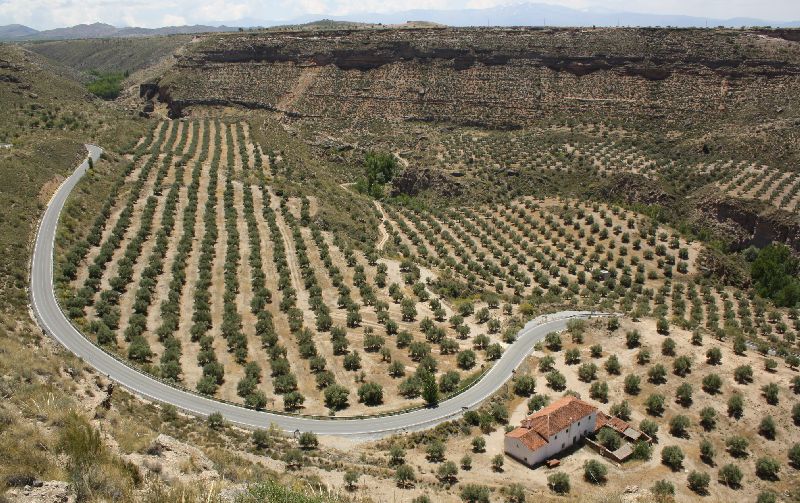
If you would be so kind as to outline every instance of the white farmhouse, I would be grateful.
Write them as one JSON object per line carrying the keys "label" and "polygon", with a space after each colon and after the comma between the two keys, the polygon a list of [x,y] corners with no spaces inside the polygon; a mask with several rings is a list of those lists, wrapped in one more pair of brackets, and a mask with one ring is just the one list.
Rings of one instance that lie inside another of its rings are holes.
{"label": "white farmhouse", "polygon": [[504,443],[505,453],[530,466],[549,460],[563,450],[568,448],[579,441],[585,436],[595,432],[599,412],[597,408],[573,396],[566,396],[531,415],[522,421],[521,426],[506,434]]}

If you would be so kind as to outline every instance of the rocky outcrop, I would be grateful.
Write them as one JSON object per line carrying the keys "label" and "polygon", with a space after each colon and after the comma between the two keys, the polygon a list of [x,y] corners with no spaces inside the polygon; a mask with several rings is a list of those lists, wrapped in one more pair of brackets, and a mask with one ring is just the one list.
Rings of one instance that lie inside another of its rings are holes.
{"label": "rocky outcrop", "polygon": [[800,220],[797,216],[775,208],[759,201],[717,197],[707,197],[699,202],[697,207],[704,217],[713,219],[731,241],[731,247],[735,250],[740,250],[751,246],[762,247],[774,242],[784,243],[800,254]]}
{"label": "rocky outcrop", "polygon": [[125,456],[127,460],[132,462],[138,466],[142,466],[152,473],[167,481],[188,479],[192,481],[216,479],[220,476],[215,469],[212,461],[206,456],[204,452],[197,448],[164,434],[160,434],[151,444],[143,454],[136,453]]}
{"label": "rocky outcrop", "polygon": [[440,171],[427,168],[408,167],[392,180],[391,195],[396,196],[401,195],[416,196],[421,193],[430,191],[445,197],[456,197],[462,194],[463,190],[462,184],[454,178],[448,176]]}
{"label": "rocky outcrop", "polygon": [[69,483],[62,481],[44,481],[32,480],[31,483],[20,487],[13,487],[3,494],[5,500],[14,503],[74,503],[76,500],[76,495],[70,490]]}

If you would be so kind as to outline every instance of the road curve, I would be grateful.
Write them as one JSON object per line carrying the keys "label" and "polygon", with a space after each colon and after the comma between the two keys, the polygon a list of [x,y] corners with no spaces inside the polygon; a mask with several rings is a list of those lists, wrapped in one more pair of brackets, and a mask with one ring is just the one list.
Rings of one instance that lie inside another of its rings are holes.
{"label": "road curve", "polygon": [[[457,417],[465,411],[476,407],[505,383],[530,352],[534,344],[542,339],[549,332],[564,329],[569,319],[597,316],[590,312],[568,311],[539,317],[527,323],[519,333],[517,341],[507,348],[502,357],[472,387],[432,408],[422,408],[398,414],[372,417],[331,419],[258,411],[208,398],[184,389],[177,388],[144,374],[97,346],[76,329],[61,310],[54,293],[53,272],[54,243],[59,216],[71,191],[88,168],[88,157],[57,190],[48,204],[38,230],[31,266],[30,298],[33,312],[46,333],[57,340],[70,351],[122,386],[148,399],[172,405],[202,417],[219,411],[230,422],[249,428],[265,428],[273,424],[285,431],[312,431],[319,434],[376,438],[400,432],[420,430]],[[86,145],[90,156],[95,162],[103,151],[98,146]]]}

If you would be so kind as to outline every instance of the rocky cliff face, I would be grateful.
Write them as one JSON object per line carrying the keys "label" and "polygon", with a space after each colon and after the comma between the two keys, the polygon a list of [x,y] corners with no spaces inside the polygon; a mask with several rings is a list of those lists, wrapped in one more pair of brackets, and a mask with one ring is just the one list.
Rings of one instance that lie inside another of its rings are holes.
{"label": "rocky cliff face", "polygon": [[723,228],[725,234],[731,238],[733,250],[741,250],[750,246],[763,247],[773,242],[782,242],[800,254],[800,219],[797,215],[774,209],[761,202],[731,198],[719,198],[715,197],[703,200],[699,203],[698,208],[706,218],[710,218]]}
{"label": "rocky cliff face", "polygon": [[673,112],[715,114],[747,96],[749,88],[759,89],[800,84],[800,45],[784,41],[779,56],[769,40],[778,40],[755,32],[686,30],[650,30],[434,29],[211,35],[191,46],[158,84],[161,99],[168,102],[175,117],[197,104],[232,104],[287,112],[298,116],[435,120],[496,127],[525,126],[543,116],[584,113],[651,116]]}

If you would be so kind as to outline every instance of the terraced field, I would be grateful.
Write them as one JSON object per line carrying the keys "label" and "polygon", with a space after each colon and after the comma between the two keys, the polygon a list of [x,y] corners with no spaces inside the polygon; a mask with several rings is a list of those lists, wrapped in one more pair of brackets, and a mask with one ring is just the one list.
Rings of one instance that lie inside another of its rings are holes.
{"label": "terraced field", "polygon": [[205,120],[162,121],[130,152],[127,176],[115,189],[88,234],[60,263],[59,283],[65,309],[93,339],[158,377],[208,395],[254,407],[318,414],[344,410],[343,414],[364,414],[422,404],[426,383],[433,380],[442,396],[459,391],[501,354],[524,322],[543,306],[583,307],[667,319],[687,329],[703,326],[722,338],[748,334],[765,336],[777,344],[795,319],[737,291],[705,285],[696,268],[700,247],[632,212],[615,206],[566,200],[519,199],[500,205],[445,209],[405,207],[394,204],[374,206],[388,243],[359,252],[319,225],[312,199],[283,197],[271,185],[269,148],[253,143],[248,123]]}

